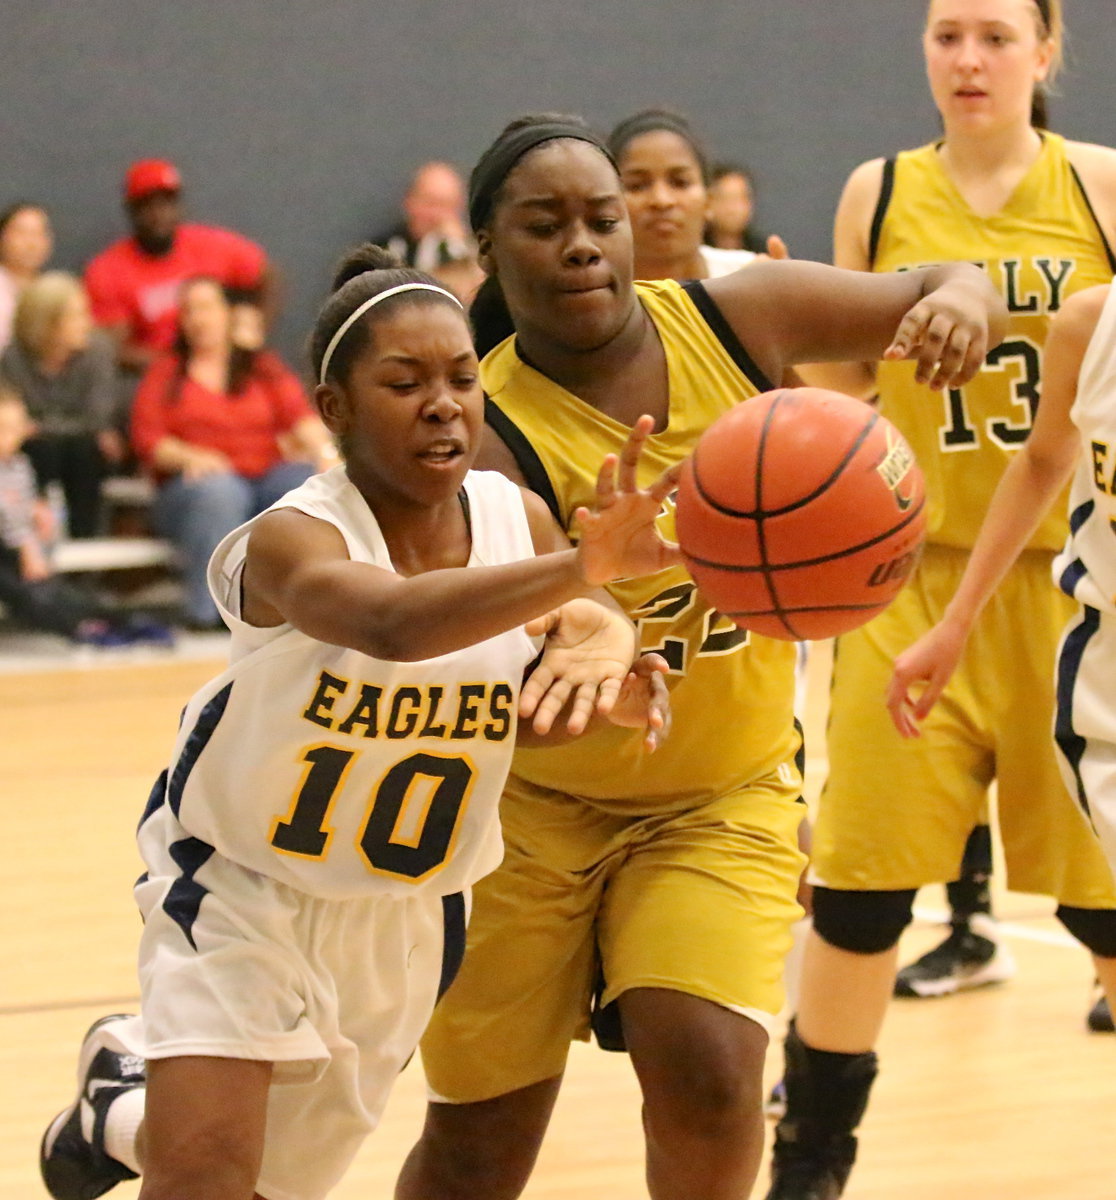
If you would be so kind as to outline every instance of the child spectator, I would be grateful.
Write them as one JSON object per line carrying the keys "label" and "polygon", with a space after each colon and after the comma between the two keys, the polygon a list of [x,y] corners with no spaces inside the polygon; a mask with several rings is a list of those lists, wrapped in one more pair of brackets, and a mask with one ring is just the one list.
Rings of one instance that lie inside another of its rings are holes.
{"label": "child spectator", "polygon": [[118,646],[140,641],[170,642],[168,629],[146,618],[132,618],[111,613],[90,596],[53,571],[46,548],[54,535],[52,517],[45,503],[37,497],[34,469],[20,447],[32,426],[26,409],[18,393],[0,382],[0,599],[10,615],[29,627],[60,634],[78,643],[103,646]]}

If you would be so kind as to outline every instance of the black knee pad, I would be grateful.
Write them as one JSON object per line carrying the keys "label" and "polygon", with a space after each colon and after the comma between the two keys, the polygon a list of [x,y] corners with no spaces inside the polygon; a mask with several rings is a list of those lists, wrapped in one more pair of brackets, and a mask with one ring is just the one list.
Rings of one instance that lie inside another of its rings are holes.
{"label": "black knee pad", "polygon": [[829,944],[839,949],[865,955],[881,953],[894,946],[911,919],[915,889],[887,891],[838,890],[815,885],[813,896],[813,925],[818,934]]}
{"label": "black knee pad", "polygon": [[1068,931],[1098,957],[1107,958],[1116,958],[1116,909],[1089,909],[1059,905],[1055,914]]}

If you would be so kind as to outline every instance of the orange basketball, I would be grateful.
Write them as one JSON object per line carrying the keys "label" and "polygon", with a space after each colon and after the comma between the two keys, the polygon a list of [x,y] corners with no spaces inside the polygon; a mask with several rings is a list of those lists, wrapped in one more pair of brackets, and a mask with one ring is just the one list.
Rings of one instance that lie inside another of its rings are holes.
{"label": "orange basketball", "polygon": [[740,404],[716,421],[701,437],[679,480],[676,533],[688,568],[705,599],[738,625],[772,637],[797,640],[826,638],[856,628],[884,609],[899,591],[915,566],[925,533],[924,480],[910,448],[896,428],[870,406],[844,395],[814,387],[770,391]]}

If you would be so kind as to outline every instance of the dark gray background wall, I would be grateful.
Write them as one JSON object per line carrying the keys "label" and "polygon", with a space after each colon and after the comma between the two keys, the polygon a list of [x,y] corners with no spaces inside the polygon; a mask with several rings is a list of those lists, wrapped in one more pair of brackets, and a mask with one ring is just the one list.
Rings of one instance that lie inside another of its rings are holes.
{"label": "dark gray background wall", "polygon": [[[828,258],[831,214],[847,171],[865,158],[930,139],[938,128],[923,76],[920,42],[925,0],[563,0],[175,0],[7,0],[0,47],[0,206],[22,196],[44,200],[52,210],[58,234],[57,264],[75,268],[125,228],[118,201],[121,171],[136,156],[168,156],[182,168],[192,215],[249,233],[267,247],[286,279],[286,305],[277,341],[297,357],[338,252],[391,223],[406,176],[420,162],[438,156],[467,168],[507,119],[523,111],[575,110],[603,128],[640,107],[662,103],[687,112],[718,155],[745,159],[759,174],[761,227],[784,234],[797,256]],[[1076,138],[1116,144],[1116,3],[1112,0],[1068,0],[1072,57],[1053,109],[1054,127]]]}

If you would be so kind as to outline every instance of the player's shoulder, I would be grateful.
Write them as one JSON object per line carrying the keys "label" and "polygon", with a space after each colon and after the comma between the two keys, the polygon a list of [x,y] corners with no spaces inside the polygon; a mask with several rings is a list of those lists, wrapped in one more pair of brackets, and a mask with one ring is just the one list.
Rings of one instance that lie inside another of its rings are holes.
{"label": "player's shoulder", "polygon": [[1065,151],[1076,167],[1082,164],[1092,165],[1102,169],[1112,170],[1116,169],[1116,148],[1094,143],[1065,139]]}
{"label": "player's shoulder", "polygon": [[834,233],[835,264],[856,269],[868,269],[871,259],[871,227],[884,190],[884,183],[888,160],[881,157],[862,162],[849,175],[842,191],[835,218]]}
{"label": "player's shoulder", "polygon": [[1102,197],[1109,203],[1116,206],[1116,149],[1098,144],[1066,140],[1065,145],[1066,154],[1091,199]]}
{"label": "player's shoulder", "polygon": [[850,173],[846,180],[845,187],[846,192],[878,192],[883,179],[885,169],[889,160],[885,157],[881,156],[861,162]]}

